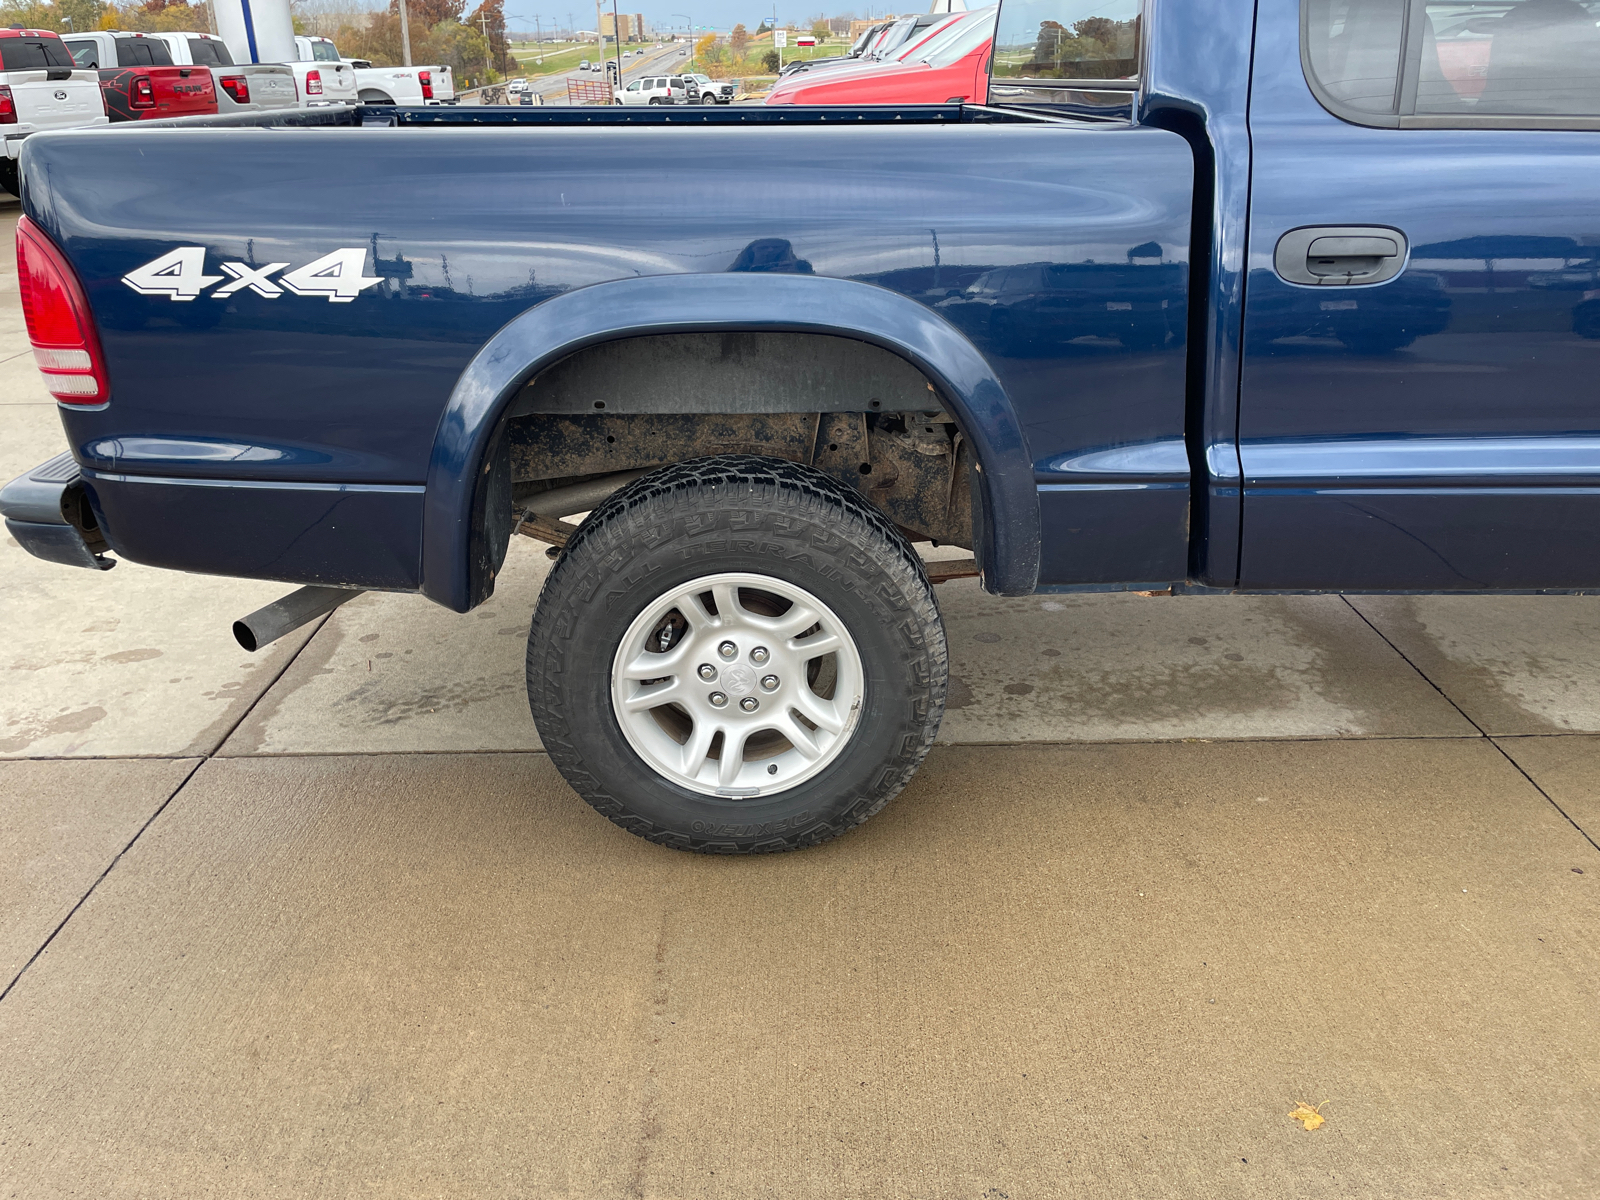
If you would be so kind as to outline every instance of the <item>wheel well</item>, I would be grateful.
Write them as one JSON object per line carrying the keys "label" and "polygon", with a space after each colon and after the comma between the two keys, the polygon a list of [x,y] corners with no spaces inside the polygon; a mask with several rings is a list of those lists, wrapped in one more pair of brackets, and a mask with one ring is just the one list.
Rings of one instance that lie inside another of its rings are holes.
{"label": "wheel well", "polygon": [[[639,336],[591,346],[553,364],[522,387],[510,405],[500,438],[510,467],[511,499],[523,532],[560,543],[564,528],[543,518],[571,515],[539,510],[541,494],[586,495],[574,486],[649,469],[717,454],[738,453],[775,457],[815,468],[862,493],[913,539],[974,547],[973,472],[975,457],[933,384],[905,359],[872,344],[834,335],[778,332],[720,332]],[[500,524],[491,518],[480,527],[494,531]]]}
{"label": "wheel well", "polygon": [[362,102],[378,104],[395,104],[394,100],[387,94],[374,89],[364,89],[359,94],[359,98]]}

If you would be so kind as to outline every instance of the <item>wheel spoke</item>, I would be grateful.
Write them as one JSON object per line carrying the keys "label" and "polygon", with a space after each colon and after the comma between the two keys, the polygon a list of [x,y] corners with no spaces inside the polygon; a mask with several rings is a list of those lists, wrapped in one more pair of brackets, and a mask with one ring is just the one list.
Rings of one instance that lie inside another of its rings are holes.
{"label": "wheel spoke", "polygon": [[841,639],[831,632],[823,631],[804,639],[790,638],[786,645],[788,650],[800,656],[802,661],[807,661],[838,650],[843,644]]}
{"label": "wheel spoke", "polygon": [[818,623],[819,615],[807,605],[796,602],[782,615],[775,617],[767,617],[745,612],[741,614],[746,624],[766,635],[778,639],[791,639]]}
{"label": "wheel spoke", "polygon": [[635,681],[677,675],[682,668],[691,648],[689,641],[680,641],[678,645],[665,653],[642,652],[622,668],[622,678]]}
{"label": "wheel spoke", "polygon": [[626,699],[623,707],[630,712],[643,712],[683,698],[687,690],[676,677],[664,682],[643,688]]}
{"label": "wheel spoke", "polygon": [[801,687],[795,701],[795,707],[811,722],[829,733],[838,734],[844,729],[845,720],[838,712],[836,703],[817,696],[806,687]]}
{"label": "wheel spoke", "polygon": [[750,731],[725,729],[718,771],[718,785],[725,788],[733,786],[744,763],[744,748]]}
{"label": "wheel spoke", "polygon": [[690,593],[677,602],[676,606],[691,626],[698,630],[709,629],[717,624],[717,618],[713,616],[705,606],[699,593]]}
{"label": "wheel spoke", "polygon": [[784,723],[777,727],[784,734],[800,755],[808,761],[814,761],[821,755],[821,749],[816,743],[811,732],[790,714],[786,714]]}
{"label": "wheel spoke", "polygon": [[718,615],[717,619],[719,624],[725,627],[740,623],[747,615],[738,601],[736,589],[730,584],[720,583],[711,588]]}
{"label": "wheel spoke", "polygon": [[712,721],[697,718],[688,740],[683,746],[682,771],[691,779],[697,778],[706,760],[713,741],[720,727]]}

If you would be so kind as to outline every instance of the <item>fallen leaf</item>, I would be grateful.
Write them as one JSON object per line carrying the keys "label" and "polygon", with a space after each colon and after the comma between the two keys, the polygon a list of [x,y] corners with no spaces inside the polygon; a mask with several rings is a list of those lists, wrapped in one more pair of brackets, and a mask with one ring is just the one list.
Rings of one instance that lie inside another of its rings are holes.
{"label": "fallen leaf", "polygon": [[1325,1123],[1325,1119],[1320,1113],[1320,1109],[1327,1101],[1314,1107],[1302,1101],[1297,1103],[1296,1109],[1287,1115],[1292,1119],[1301,1121],[1305,1131],[1315,1130]]}

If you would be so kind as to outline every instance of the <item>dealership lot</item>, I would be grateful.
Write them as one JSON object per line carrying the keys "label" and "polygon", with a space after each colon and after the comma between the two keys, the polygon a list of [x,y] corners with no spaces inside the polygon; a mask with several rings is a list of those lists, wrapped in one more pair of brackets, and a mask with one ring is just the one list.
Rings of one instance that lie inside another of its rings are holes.
{"label": "dealership lot", "polygon": [[[463,618],[413,596],[369,594],[255,657],[236,649],[227,625],[287,588],[121,565],[105,577],[45,564],[0,544],[0,1124],[0,1196],[117,1195],[827,1196],[1589,1195],[1599,1103],[1600,598],[984,596],[969,579],[940,586],[955,672],[940,745],[904,794],[865,828],[813,852],[723,861],[666,852],[629,837],[580,804],[543,757],[522,696],[523,638],[547,562],[538,544],[518,543],[492,602]],[[0,260],[0,476],[7,478],[63,448],[55,407],[32,371],[9,255]],[[1297,1101],[1328,1104],[1314,1134],[1286,1118]]]}

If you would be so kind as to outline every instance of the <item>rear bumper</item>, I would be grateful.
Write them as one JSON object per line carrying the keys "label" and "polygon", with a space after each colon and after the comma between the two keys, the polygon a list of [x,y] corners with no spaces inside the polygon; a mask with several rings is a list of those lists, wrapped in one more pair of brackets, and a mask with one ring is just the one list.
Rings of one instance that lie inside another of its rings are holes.
{"label": "rear bumper", "polygon": [[78,466],[70,452],[65,452],[12,481],[0,491],[0,511],[7,531],[32,556],[59,564],[103,570],[112,568],[116,562],[104,555],[108,547],[95,521]]}

